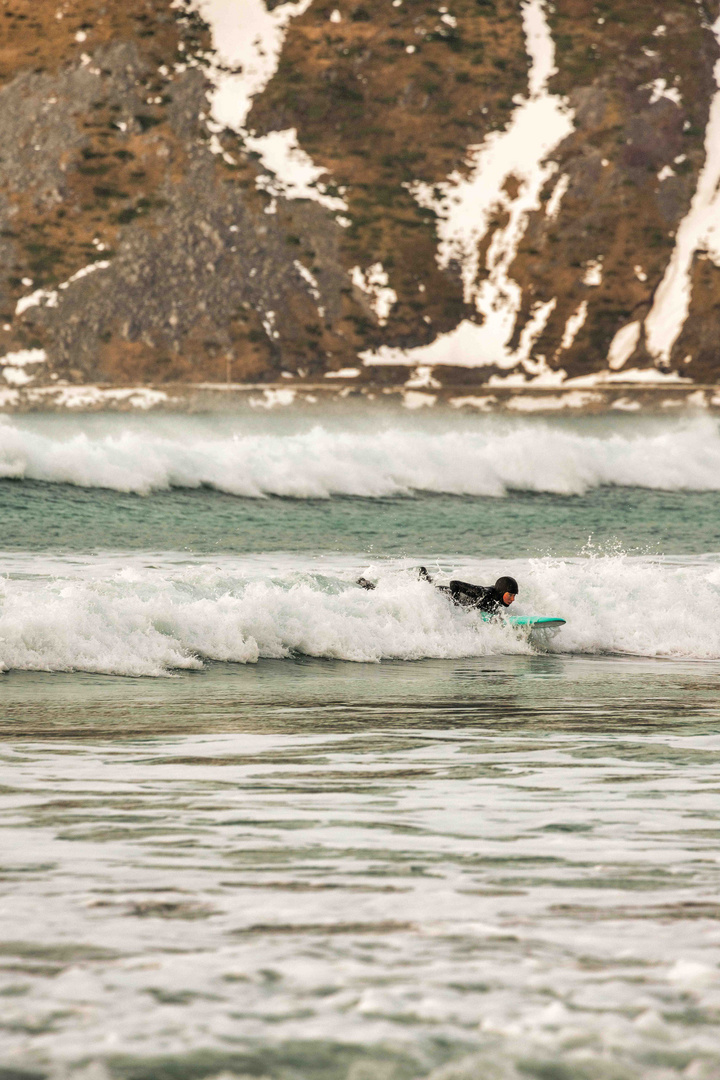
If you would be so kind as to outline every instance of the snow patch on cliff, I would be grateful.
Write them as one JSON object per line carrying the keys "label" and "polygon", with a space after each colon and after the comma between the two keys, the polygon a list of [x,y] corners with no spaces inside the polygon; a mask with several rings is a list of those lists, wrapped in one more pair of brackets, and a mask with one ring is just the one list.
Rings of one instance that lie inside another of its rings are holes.
{"label": "snow patch on cliff", "polygon": [[331,210],[347,210],[347,204],[341,196],[328,193],[320,179],[328,171],[317,166],[298,144],[296,129],[291,128],[258,137],[246,127],[254,96],[262,92],[276,71],[286,32],[291,19],[303,15],[313,0],[295,0],[268,10],[261,0],[195,0],[194,7],[210,26],[215,60],[206,71],[215,88],[211,96],[212,120],[208,127],[216,136],[211,148],[222,154],[222,147],[216,133],[227,127],[240,134],[249,150],[259,154],[263,166],[273,173],[273,177],[260,177],[258,186],[275,196],[281,195],[289,199],[311,199]]}
{"label": "snow patch on cliff", "polygon": [[[26,390],[22,399],[17,390],[0,392],[0,405],[4,407],[14,407],[21,400],[32,406],[37,406],[43,411],[49,408],[85,411],[100,411],[114,407],[136,409],[145,411],[178,400],[169,397],[167,393],[147,387],[129,387],[103,388],[93,385],[35,386]],[[8,362],[9,356],[18,354],[10,354],[0,360],[0,364]],[[28,350],[39,352],[43,350]]]}
{"label": "snow patch on cliff", "polygon": [[546,207],[546,216],[553,220],[557,218],[562,200],[569,187],[570,177],[567,173],[561,175],[554,188]]}
{"label": "snow patch on cliff", "polygon": [[58,306],[59,292],[68,289],[72,284],[98,270],[105,269],[110,266],[110,260],[103,260],[90,264],[80,269],[64,282],[58,285],[56,290],[37,289],[32,293],[19,299],[16,304],[15,315],[19,316],[32,307],[41,305],[52,308]]}
{"label": "snow patch on cliff", "polygon": [[9,384],[16,387],[23,386],[33,381],[36,376],[26,370],[27,367],[44,363],[47,359],[45,350],[36,348],[21,350],[9,353],[0,358],[0,369],[5,380]]}
{"label": "snow patch on cliff", "polygon": [[[438,366],[451,366],[474,368],[487,366],[481,351],[484,344],[484,327],[464,319],[453,330],[439,335],[429,344],[405,349],[384,345],[376,350],[366,350],[358,355],[365,366],[400,365],[416,367],[418,371],[429,371]],[[554,299],[544,304],[537,304],[526,327],[525,337],[521,341],[517,354],[523,358],[522,370],[502,377],[491,376],[489,384],[495,385],[494,379],[510,380],[509,385],[529,385],[542,386],[562,382],[567,374],[563,371],[552,371],[547,364],[545,357],[529,358],[528,343],[535,340],[544,327],[556,303]]]}
{"label": "snow patch on cliff", "polygon": [[603,277],[603,257],[599,256],[594,260],[589,260],[585,265],[585,272],[582,279],[582,283],[589,287],[597,287],[602,283]]}
{"label": "snow patch on cliff", "polygon": [[[530,353],[549,311],[549,300],[534,312],[517,351],[509,348],[522,302],[522,289],[510,276],[510,270],[527,227],[529,213],[541,209],[540,193],[558,168],[547,156],[573,131],[573,112],[564,100],[548,91],[548,82],[555,69],[554,45],[542,0],[524,0],[521,6],[527,51],[531,60],[527,99],[520,98],[507,129],[490,133],[482,144],[468,148],[468,174],[454,173],[438,186],[415,182],[410,188],[420,205],[437,213],[439,238],[438,263],[443,268],[456,260],[461,268],[465,299],[483,318],[482,326],[465,321],[452,332],[420,350],[411,350],[413,363],[451,363],[469,367],[493,365],[509,368],[521,363]],[[507,215],[507,224],[494,229],[485,262],[487,276],[480,281],[479,249],[497,214]],[[567,184],[561,177],[556,188],[558,206]],[[408,362],[376,358],[368,362]]]}
{"label": "snow patch on cliff", "polygon": [[[677,229],[673,254],[655,296],[653,306],[645,321],[645,327],[648,350],[659,363],[666,364],[688,316],[691,296],[691,270],[696,251],[706,251],[715,264],[720,266],[720,59],[714,66],[714,78],[718,89],[711,104],[705,138],[706,157],[689,211]],[[712,31],[720,44],[720,18],[712,25]]]}
{"label": "snow patch on cliff", "polygon": [[629,384],[654,386],[672,384],[690,384],[692,380],[681,376],[676,372],[663,372],[651,367],[649,368],[636,368],[618,371],[604,370],[568,379],[563,383],[563,387],[601,387],[611,384]]}
{"label": "snow patch on cliff", "polygon": [[33,349],[26,349],[8,353],[0,358],[0,365],[6,365],[16,367],[24,367],[31,364],[35,364],[45,362],[47,358],[45,350],[35,348]]}
{"label": "snow patch on cliff", "polygon": [[677,87],[672,87],[668,88],[666,79],[658,78],[652,82],[644,85],[640,89],[647,89],[651,90],[649,105],[653,105],[664,99],[669,100],[678,106],[681,106],[682,100],[680,93]]}
{"label": "snow patch on cliff", "polygon": [[320,318],[324,318],[325,314],[325,308],[320,302],[322,298],[318,282],[313,273],[298,260],[294,260],[294,266],[298,274],[305,283],[310,294],[315,301]]}
{"label": "snow patch on cliff", "polygon": [[211,98],[213,115],[217,122],[236,131],[244,130],[254,96],[263,90],[276,71],[287,27],[292,18],[301,15],[309,8],[311,0],[299,0],[283,4],[270,11],[261,0],[195,0],[194,7],[210,27],[216,62],[208,71],[216,88]]}
{"label": "snow patch on cliff", "polygon": [[467,320],[462,320],[452,331],[439,335],[429,344],[405,349],[384,345],[375,351],[368,350],[360,353],[359,357],[365,365],[399,365],[433,367],[437,365],[467,367],[479,367],[484,365],[479,349],[482,342],[482,327]]}
{"label": "snow patch on cliff", "polygon": [[564,330],[559,351],[563,351],[569,349],[573,344],[576,337],[586,320],[588,307],[587,301],[583,300],[573,314],[568,317]]}
{"label": "snow patch on cliff", "polygon": [[641,331],[641,324],[636,320],[620,328],[615,335],[610,346],[608,356],[608,363],[611,370],[616,371],[621,369],[634,352],[639,342]]}
{"label": "snow patch on cliff", "polygon": [[327,187],[320,182],[327,170],[314,164],[311,158],[299,145],[295,127],[272,132],[260,137],[245,134],[244,140],[247,147],[260,155],[262,164],[273,174],[259,177],[256,186],[275,197],[280,196],[292,199],[311,199],[331,210],[347,210],[347,203],[342,196],[328,194]]}
{"label": "snow patch on cliff", "polygon": [[537,375],[543,373],[546,369],[545,357],[540,355],[534,361],[531,357],[535,344],[543,332],[551,315],[555,309],[557,302],[556,297],[546,302],[536,302],[532,307],[530,317],[527,321],[520,335],[519,344],[514,356],[530,374]]}
{"label": "snow patch on cliff", "polygon": [[[572,113],[561,99],[548,94],[547,83],[554,70],[554,47],[545,16],[542,0],[529,0],[521,6],[528,51],[531,61],[528,99],[521,102],[505,132],[493,132],[482,145],[470,148],[468,159],[471,171],[467,179],[456,173],[434,188],[418,183],[411,189],[421,205],[435,210],[440,217],[438,263],[444,267],[456,259],[462,267],[465,297],[485,319],[481,326],[464,319],[453,331],[439,336],[431,344],[407,350],[387,347],[360,355],[366,364],[454,365],[468,367],[499,366],[509,368],[521,363],[536,382],[546,374],[545,358],[531,359],[532,350],[555,306],[555,299],[536,304],[522,332],[516,351],[509,348],[522,300],[522,291],[508,273],[526,229],[529,213],[540,208],[540,192],[556,170],[555,164],[545,162],[549,153],[572,131]],[[485,261],[490,277],[478,284],[479,265],[478,248],[489,229],[493,215],[504,209],[509,215],[508,224],[494,233]],[[567,188],[567,177],[560,177],[547,211],[553,217]],[[512,197],[507,190],[515,179],[518,192]]]}
{"label": "snow patch on cliff", "polygon": [[389,278],[381,263],[377,262],[364,271],[358,265],[351,270],[351,278],[353,285],[366,295],[380,326],[386,325],[388,317],[392,308],[397,301],[397,294],[389,285]]}
{"label": "snow patch on cliff", "polygon": [[433,375],[433,369],[428,366],[417,367],[405,383],[405,387],[409,389],[436,389],[440,388],[441,384]]}

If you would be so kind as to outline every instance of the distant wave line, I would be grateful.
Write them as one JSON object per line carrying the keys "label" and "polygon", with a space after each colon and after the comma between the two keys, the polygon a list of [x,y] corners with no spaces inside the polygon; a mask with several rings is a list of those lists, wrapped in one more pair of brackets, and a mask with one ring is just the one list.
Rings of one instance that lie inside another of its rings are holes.
{"label": "distant wave line", "polygon": [[0,477],[43,481],[147,495],[155,491],[206,486],[237,496],[255,498],[274,495],[303,499],[348,496],[375,498],[426,493],[502,497],[512,490],[575,496],[605,485],[665,490],[720,491],[720,434],[716,420],[701,418],[681,423],[593,426],[591,434],[576,427],[529,420],[500,423],[480,419],[472,426],[450,428],[396,423],[372,430],[352,428],[340,430],[320,423],[299,432],[276,427],[261,431],[219,426],[214,419],[179,420],[161,425],[148,416],[146,424],[95,423],[84,428],[30,422],[21,417],[0,420]]}

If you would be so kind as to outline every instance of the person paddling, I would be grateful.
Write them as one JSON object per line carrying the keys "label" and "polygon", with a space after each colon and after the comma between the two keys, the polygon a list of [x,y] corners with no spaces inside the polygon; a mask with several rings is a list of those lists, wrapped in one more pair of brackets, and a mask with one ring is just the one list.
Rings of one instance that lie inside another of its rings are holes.
{"label": "person paddling", "polygon": [[[508,608],[515,600],[519,590],[517,580],[510,576],[500,576],[493,586],[483,586],[452,579],[448,585],[434,586],[449,596],[452,601],[459,606],[471,608],[492,614],[498,614],[502,608]],[[429,583],[434,584],[433,580],[426,567],[419,567],[418,576]],[[375,589],[376,585],[365,578],[359,578],[357,584],[368,590]]]}
{"label": "person paddling", "polygon": [[[510,576],[500,576],[493,586],[476,585],[458,580],[451,580],[448,586],[436,586],[449,595],[453,602],[459,606],[476,609],[491,614],[498,614],[502,608],[508,608],[515,600],[519,590],[517,580]],[[433,581],[425,568],[420,568],[420,575],[424,580]]]}

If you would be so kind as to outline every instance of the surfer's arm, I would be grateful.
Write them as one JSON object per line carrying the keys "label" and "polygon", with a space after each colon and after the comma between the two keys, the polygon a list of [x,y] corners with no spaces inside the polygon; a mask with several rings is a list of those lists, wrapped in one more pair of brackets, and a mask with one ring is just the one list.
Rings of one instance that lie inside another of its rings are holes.
{"label": "surfer's arm", "polygon": [[463,606],[476,607],[482,610],[493,612],[497,609],[497,603],[490,588],[452,579],[449,586],[449,591],[454,602]]}

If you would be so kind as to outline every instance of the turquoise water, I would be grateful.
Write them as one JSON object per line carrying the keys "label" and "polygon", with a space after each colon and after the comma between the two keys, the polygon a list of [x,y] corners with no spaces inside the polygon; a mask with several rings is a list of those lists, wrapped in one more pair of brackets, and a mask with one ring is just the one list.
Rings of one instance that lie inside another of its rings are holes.
{"label": "turquoise water", "polygon": [[[582,422],[343,413],[210,417],[10,417],[0,421],[0,781],[0,1079],[17,1080],[526,1080],[712,1080],[720,1074],[720,934],[717,779],[720,745],[720,435],[708,418],[611,417]],[[568,620],[554,635],[530,635],[459,610],[415,572],[421,562],[438,575],[483,582],[509,571],[521,582],[516,613],[554,615]],[[378,583],[371,593],[355,585],[360,572]]]}
{"label": "turquoise water", "polygon": [[387,411],[359,412],[347,408],[326,412],[287,412],[210,417],[134,416],[60,416],[0,417],[0,549],[43,551],[141,550],[247,554],[265,551],[496,556],[577,555],[591,535],[598,546],[617,543],[626,551],[678,555],[720,551],[720,434],[717,421],[704,417],[657,418],[621,415],[581,420],[503,419],[446,412],[411,414]]}
{"label": "turquoise water", "polygon": [[580,554],[590,538],[600,547],[619,545],[627,552],[689,554],[720,551],[720,492],[669,492],[630,488],[600,488],[579,497],[517,491],[504,498],[418,494],[411,497],[387,497],[371,500],[346,496],[330,500],[280,498],[246,499],[207,489],[161,491],[148,496],[60,484],[0,480],[3,549],[28,551],[177,550],[195,554],[228,553],[246,554],[262,551],[333,552],[384,555],[446,555],[516,557]]}

